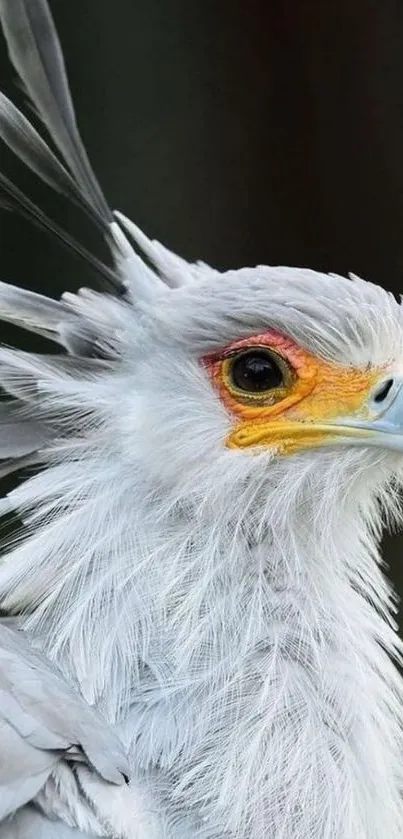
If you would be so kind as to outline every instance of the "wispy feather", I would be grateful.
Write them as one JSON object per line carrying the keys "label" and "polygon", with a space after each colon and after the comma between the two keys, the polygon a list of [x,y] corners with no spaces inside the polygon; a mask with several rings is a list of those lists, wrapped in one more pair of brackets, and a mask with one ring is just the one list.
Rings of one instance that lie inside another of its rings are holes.
{"label": "wispy feather", "polygon": [[58,225],[55,221],[51,219],[27,196],[8,178],[0,172],[0,205],[3,204],[4,209],[16,211],[36,226],[45,231],[58,241],[94,271],[98,277],[106,280],[108,285],[114,289],[121,289],[121,278],[116,270],[108,266],[90,252],[70,234]]}
{"label": "wispy feather", "polygon": [[93,208],[83,198],[82,192],[77,183],[62,163],[56,156],[42,137],[21,111],[0,91],[0,137],[25,165],[26,165],[51,187],[86,209],[91,211],[94,218],[99,221],[98,216],[93,212]]}
{"label": "wispy feather", "polygon": [[67,164],[85,201],[93,208],[104,225],[112,221],[111,213],[90,164],[78,130],[67,79],[64,61],[59,41],[48,5],[42,0],[12,0],[0,0],[0,18],[7,41],[10,58],[49,133]]}

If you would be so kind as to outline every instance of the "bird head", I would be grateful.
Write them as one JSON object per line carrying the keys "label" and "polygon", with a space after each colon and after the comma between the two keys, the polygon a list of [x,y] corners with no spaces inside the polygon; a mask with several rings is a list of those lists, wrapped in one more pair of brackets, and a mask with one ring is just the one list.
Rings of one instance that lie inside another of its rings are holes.
{"label": "bird head", "polygon": [[[35,14],[22,13],[25,4],[1,3],[0,19],[12,61],[64,163],[53,152],[39,132],[5,95],[0,95],[0,138],[44,181],[82,208],[104,234],[113,258],[114,268],[102,264],[56,225],[3,175],[0,182],[8,208],[23,210],[23,214],[52,232],[111,284],[119,299],[92,294],[65,295],[61,309],[42,312],[35,301],[15,299],[7,291],[4,317],[56,338],[74,357],[102,356],[107,365],[113,361],[115,378],[112,385],[107,369],[93,371],[95,403],[89,398],[88,369],[83,389],[77,386],[77,428],[83,410],[85,431],[108,427],[116,462],[142,482],[135,497],[160,498],[162,509],[196,500],[199,513],[210,498],[216,511],[223,504],[244,519],[244,487],[278,503],[291,498],[309,481],[311,499],[333,498],[336,490],[343,499],[355,494],[363,472],[365,490],[384,486],[399,469],[403,444],[403,370],[402,325],[399,305],[389,293],[357,278],[346,279],[298,269],[260,267],[220,273],[201,263],[189,264],[146,236],[128,219],[110,210],[90,165],[79,134],[59,41],[47,3],[34,0]],[[65,408],[59,393],[56,409],[49,407],[51,420],[62,418]],[[46,416],[50,393],[42,399],[41,412]]]}
{"label": "bird head", "polygon": [[[124,425],[128,461],[139,451],[146,462],[148,476],[169,498],[196,498],[199,509],[211,498],[213,509],[235,510],[243,519],[246,507],[245,493],[254,492],[256,517],[260,502],[262,515],[281,504],[299,503],[304,492],[314,508],[323,510],[326,498],[331,509],[344,509],[347,502],[378,493],[401,473],[403,461],[403,327],[401,308],[391,293],[356,277],[345,278],[302,269],[259,267],[221,273],[203,266],[197,274],[182,267],[182,284],[146,304],[139,344],[133,352],[133,378],[124,400],[127,407]],[[131,431],[138,435],[138,446],[132,444]],[[395,494],[389,493],[389,507],[394,505]]]}

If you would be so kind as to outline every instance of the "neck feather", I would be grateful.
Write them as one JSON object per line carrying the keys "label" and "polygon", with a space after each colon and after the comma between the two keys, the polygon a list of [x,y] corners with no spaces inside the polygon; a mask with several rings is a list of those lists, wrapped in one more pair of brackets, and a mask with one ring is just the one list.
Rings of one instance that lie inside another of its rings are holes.
{"label": "neck feather", "polygon": [[156,645],[150,636],[150,667],[140,674],[127,730],[136,743],[137,760],[145,767],[163,757],[169,789],[176,784],[178,808],[188,813],[191,807],[216,827],[216,833],[258,838],[263,836],[372,839],[403,836],[401,798],[402,768],[401,681],[387,653],[393,654],[398,644],[390,619],[390,594],[375,559],[374,547],[357,532],[357,523],[347,521],[338,530],[327,553],[313,551],[313,539],[288,539],[287,554],[283,551],[288,537],[267,533],[259,544],[246,543],[242,534],[235,544],[222,546],[212,574],[209,554],[201,551],[195,568],[175,588],[175,607],[171,607],[168,589],[160,611]]}
{"label": "neck feather", "polygon": [[[213,839],[227,835],[260,839],[264,836],[319,839],[397,839],[403,837],[403,818],[400,798],[402,783],[402,738],[401,681],[390,657],[401,653],[391,616],[392,601],[387,584],[380,571],[374,537],[357,507],[323,523],[300,510],[292,518],[269,526],[267,512],[257,527],[237,509],[235,517],[217,521],[215,507],[206,503],[201,511],[184,506],[157,520],[139,507],[129,540],[123,527],[109,534],[107,553],[89,553],[85,574],[63,566],[59,584],[31,612],[24,624],[41,636],[46,649],[79,684],[89,701],[101,704],[111,720],[119,720],[128,741],[134,744],[133,759],[140,772],[159,771],[162,786],[169,790],[168,810],[175,825],[194,814],[195,824]],[[30,592],[44,588],[44,567],[36,560],[37,578],[30,580]],[[119,518],[119,510],[111,511],[111,522]]]}

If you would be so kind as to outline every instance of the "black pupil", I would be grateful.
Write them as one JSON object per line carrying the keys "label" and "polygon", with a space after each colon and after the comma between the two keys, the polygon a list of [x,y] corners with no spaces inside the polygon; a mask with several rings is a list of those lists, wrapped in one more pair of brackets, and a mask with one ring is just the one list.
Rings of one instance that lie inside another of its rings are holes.
{"label": "black pupil", "polygon": [[283,384],[283,375],[281,369],[271,355],[267,352],[263,350],[254,350],[249,352],[245,353],[234,359],[232,366],[232,379],[235,387],[243,391],[257,393],[275,388]]}

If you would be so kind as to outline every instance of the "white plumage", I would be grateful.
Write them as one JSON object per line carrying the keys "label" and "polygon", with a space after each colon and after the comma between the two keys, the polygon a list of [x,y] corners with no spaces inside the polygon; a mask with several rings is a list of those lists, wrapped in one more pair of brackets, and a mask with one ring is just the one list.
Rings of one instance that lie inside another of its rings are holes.
{"label": "white plumage", "polygon": [[[102,229],[114,255],[113,269],[88,259],[112,287],[112,293],[84,290],[55,301],[4,284],[0,286],[0,318],[44,335],[65,349],[62,354],[45,356],[0,347],[0,382],[10,401],[0,403],[0,468],[3,474],[28,466],[23,482],[2,501],[2,512],[16,511],[25,526],[0,563],[0,604],[10,625],[0,627],[0,718],[0,835],[1,839],[74,839],[99,836],[115,839],[397,839],[403,836],[402,680],[392,660],[401,658],[401,645],[394,627],[395,600],[381,571],[378,544],[384,522],[400,518],[398,492],[403,480],[403,324],[401,307],[387,291],[365,282],[298,269],[260,267],[220,273],[203,264],[190,265],[141,233],[128,219],[110,212],[90,168],[77,132],[59,47],[45,0],[0,0],[0,14],[13,61],[66,164],[66,169],[7,98],[0,101],[0,135],[40,177],[81,205]],[[38,210],[3,178],[8,203],[38,220]],[[16,742],[45,772],[38,785],[23,759],[11,768]],[[54,719],[55,685],[66,703],[66,729]],[[278,383],[262,390],[253,377],[262,366]],[[234,365],[248,357],[253,365],[234,372]],[[32,726],[43,733],[33,743]]]}

